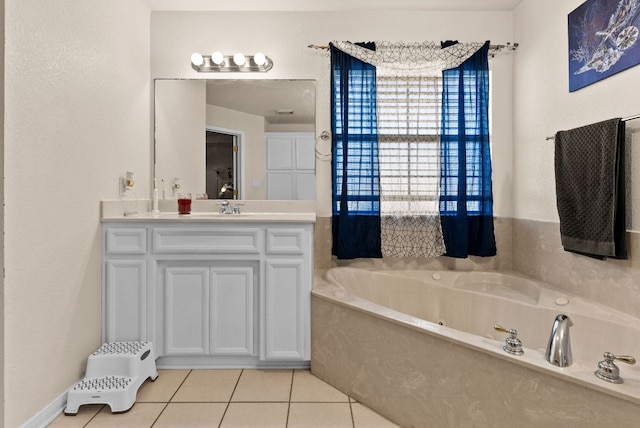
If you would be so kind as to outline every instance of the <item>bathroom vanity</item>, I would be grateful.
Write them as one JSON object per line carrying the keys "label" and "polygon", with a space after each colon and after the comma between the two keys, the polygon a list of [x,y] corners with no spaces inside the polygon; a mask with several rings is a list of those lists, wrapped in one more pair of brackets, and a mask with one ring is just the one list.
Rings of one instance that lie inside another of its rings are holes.
{"label": "bathroom vanity", "polygon": [[210,212],[179,216],[174,213],[161,213],[158,217],[145,214],[122,217],[103,218],[103,341],[153,341],[158,367],[307,367],[310,359],[310,298],[313,270],[313,241],[314,213],[248,213],[227,215]]}

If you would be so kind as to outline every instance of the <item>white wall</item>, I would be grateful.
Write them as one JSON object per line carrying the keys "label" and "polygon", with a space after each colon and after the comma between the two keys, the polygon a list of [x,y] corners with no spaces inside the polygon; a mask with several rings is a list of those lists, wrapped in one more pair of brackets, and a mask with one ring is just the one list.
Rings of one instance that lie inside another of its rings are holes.
{"label": "white wall", "polygon": [[[567,15],[585,1],[575,0],[560,2],[553,0],[526,0],[515,10],[514,17],[515,40],[521,44],[515,56],[514,85],[514,212],[515,218],[558,222],[555,194],[554,165],[554,145],[552,141],[546,141],[546,137],[554,135],[556,131],[568,129],[611,118],[640,114],[640,66],[629,69],[572,93],[568,91],[568,40]],[[627,191],[636,190],[627,201],[634,204],[628,209],[635,215],[628,215],[628,228],[640,230],[640,121],[627,122],[627,128],[635,128],[630,143],[631,167],[627,174],[631,179]]]}
{"label": "white wall", "polygon": [[118,177],[128,169],[137,172],[137,192],[139,197],[148,197],[150,170],[150,126],[151,96],[149,76],[149,11],[141,1],[121,0],[60,0],[54,1],[8,0],[6,6],[4,170],[5,174],[5,302],[5,377],[4,427],[17,427],[32,417],[59,396],[83,375],[87,356],[100,345],[101,307],[101,251],[99,200],[118,198]]}
{"label": "white wall", "polygon": [[[366,41],[370,40],[413,41],[457,39],[461,41],[483,41],[489,39],[496,43],[512,41],[512,14],[508,12],[479,13],[475,12],[365,11],[361,12],[153,12],[151,18],[151,72],[153,78],[202,78],[313,79],[317,80],[316,107],[316,134],[330,129],[329,90],[329,60],[327,52],[307,48],[307,44],[325,44],[332,40]],[[500,55],[491,61],[494,122],[493,146],[495,213],[499,216],[511,216],[512,146],[512,55]],[[266,74],[262,73],[239,75],[205,73],[199,74],[192,69],[189,58],[193,52],[208,53],[216,49],[229,54],[240,51],[246,54],[262,51],[274,60],[274,68]],[[318,163],[317,174],[318,216],[331,216],[330,191],[330,163]]]}

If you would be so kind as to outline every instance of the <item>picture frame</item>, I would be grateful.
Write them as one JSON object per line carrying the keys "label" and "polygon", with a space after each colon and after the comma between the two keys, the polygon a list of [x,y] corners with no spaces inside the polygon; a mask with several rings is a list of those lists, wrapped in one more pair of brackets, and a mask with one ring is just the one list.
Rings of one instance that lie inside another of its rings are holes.
{"label": "picture frame", "polygon": [[568,15],[568,31],[569,91],[572,92],[611,76],[636,65],[640,62],[640,4],[640,0],[587,0]]}

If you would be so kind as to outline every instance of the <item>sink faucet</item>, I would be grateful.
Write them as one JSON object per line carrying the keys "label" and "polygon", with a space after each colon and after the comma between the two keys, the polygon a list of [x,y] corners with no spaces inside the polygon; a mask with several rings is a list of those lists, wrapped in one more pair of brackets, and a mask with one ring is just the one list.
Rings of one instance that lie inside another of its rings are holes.
{"label": "sink faucet", "polygon": [[572,363],[572,356],[570,340],[569,329],[573,324],[571,320],[567,315],[560,314],[555,317],[545,355],[546,360],[552,364],[561,367],[569,367]]}
{"label": "sink faucet", "polygon": [[220,202],[220,214],[232,214],[233,212],[230,207],[230,205],[229,201],[223,200],[225,201]]}

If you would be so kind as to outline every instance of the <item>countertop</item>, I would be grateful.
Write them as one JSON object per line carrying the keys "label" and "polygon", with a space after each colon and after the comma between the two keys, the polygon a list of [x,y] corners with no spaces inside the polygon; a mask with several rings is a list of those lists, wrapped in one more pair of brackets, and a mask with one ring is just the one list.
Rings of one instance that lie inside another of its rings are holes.
{"label": "countertop", "polygon": [[127,215],[122,214],[106,216],[101,217],[103,222],[121,221],[128,222],[189,222],[234,223],[269,222],[270,223],[280,222],[287,223],[315,223],[316,219],[316,213],[265,212],[244,212],[240,214],[220,214],[216,212],[194,212],[182,215],[175,212],[161,212],[155,215],[149,212],[143,212]]}

